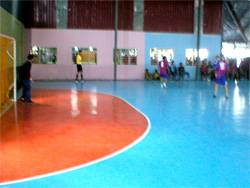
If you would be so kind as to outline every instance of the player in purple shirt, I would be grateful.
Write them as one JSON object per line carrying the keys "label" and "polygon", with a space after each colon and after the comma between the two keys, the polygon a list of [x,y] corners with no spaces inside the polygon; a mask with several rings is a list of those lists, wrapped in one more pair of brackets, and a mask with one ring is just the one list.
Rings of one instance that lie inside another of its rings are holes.
{"label": "player in purple shirt", "polygon": [[161,87],[164,88],[162,87],[166,87],[166,85],[168,78],[169,67],[168,66],[168,62],[165,56],[163,56],[163,60],[159,62],[159,66],[160,78]]}
{"label": "player in purple shirt", "polygon": [[222,57],[217,56],[216,59],[217,60],[215,64],[214,63],[215,74],[215,78],[214,93],[213,97],[215,98],[217,95],[218,89],[218,85],[224,86],[225,90],[226,100],[228,97],[228,84],[226,79],[226,75],[228,68],[228,66],[224,58]]}

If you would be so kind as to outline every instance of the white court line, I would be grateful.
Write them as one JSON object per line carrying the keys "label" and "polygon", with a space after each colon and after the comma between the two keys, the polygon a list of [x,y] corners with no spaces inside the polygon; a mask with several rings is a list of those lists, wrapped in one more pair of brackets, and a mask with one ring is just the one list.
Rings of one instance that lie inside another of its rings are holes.
{"label": "white court line", "polygon": [[[105,93],[99,93],[99,92],[96,94],[102,94],[107,95],[118,98],[123,101],[125,102],[138,112],[144,116],[147,120],[148,124],[146,131],[137,139],[133,142],[125,147],[111,154],[93,161],[80,165],[74,167],[68,168],[54,172],[48,173],[44,175],[33,176],[33,177],[21,179],[19,180],[10,181],[2,183],[0,183],[0,187],[2,185],[8,185],[16,183],[21,183],[26,181],[30,181],[38,179],[45,178],[51,176],[57,175],[75,170],[95,164],[106,160],[116,156],[128,150],[140,142],[146,137],[149,132],[151,128],[151,124],[149,118],[142,112],[127,101],[124,99],[120,97]],[[88,92],[90,91],[85,91],[81,90],[81,92]]]}

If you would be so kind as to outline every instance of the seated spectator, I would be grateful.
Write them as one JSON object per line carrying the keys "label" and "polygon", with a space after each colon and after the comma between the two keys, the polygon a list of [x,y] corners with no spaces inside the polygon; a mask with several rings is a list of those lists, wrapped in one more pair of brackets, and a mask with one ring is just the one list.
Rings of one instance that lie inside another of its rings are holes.
{"label": "seated spectator", "polygon": [[208,81],[213,80],[214,80],[215,76],[215,74],[213,68],[212,63],[213,62],[209,61],[207,67],[207,77]]}
{"label": "seated spectator", "polygon": [[237,69],[236,62],[231,62],[229,65],[229,79],[232,80],[238,80],[237,71]]}
{"label": "seated spectator", "polygon": [[144,73],[145,76],[146,81],[147,80],[151,80],[152,77],[148,69],[145,69],[145,75]]}
{"label": "seated spectator", "polygon": [[244,59],[243,60],[240,64],[239,68],[238,69],[239,73],[238,74],[241,79],[245,79],[249,80],[250,78],[250,57]]}
{"label": "seated spectator", "polygon": [[200,69],[201,78],[202,80],[206,80],[207,76],[207,66],[205,61],[202,61],[202,63]]}
{"label": "seated spectator", "polygon": [[157,69],[155,69],[155,72],[153,74],[153,80],[159,80],[159,73]]}
{"label": "seated spectator", "polygon": [[184,80],[185,73],[185,69],[182,63],[180,63],[178,68],[179,80]]}

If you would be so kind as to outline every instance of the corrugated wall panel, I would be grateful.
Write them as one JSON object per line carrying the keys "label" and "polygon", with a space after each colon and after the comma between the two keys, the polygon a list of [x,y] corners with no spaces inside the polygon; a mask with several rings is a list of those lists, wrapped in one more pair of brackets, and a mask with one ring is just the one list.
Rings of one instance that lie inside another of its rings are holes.
{"label": "corrugated wall panel", "polygon": [[146,31],[169,32],[182,32],[191,33],[193,32],[194,14],[194,2],[193,0],[181,1],[167,1],[157,0],[153,1],[145,0],[144,5],[144,30]]}
{"label": "corrugated wall panel", "polygon": [[72,28],[93,29],[112,29],[114,28],[114,24],[115,6],[114,1],[102,1],[98,0],[86,1],[68,0],[68,28]]}
{"label": "corrugated wall panel", "polygon": [[56,13],[55,0],[35,0],[37,1],[32,1],[33,5],[33,12],[32,10],[33,16],[32,27],[45,28],[55,28],[56,26]]}
{"label": "corrugated wall panel", "polygon": [[[68,28],[97,29],[114,29],[115,9],[115,0],[99,0],[85,1],[73,0],[69,0],[68,5]],[[118,29],[125,30],[133,30],[133,0],[126,1],[119,1]]]}
{"label": "corrugated wall panel", "polygon": [[120,0],[119,3],[119,16],[118,25],[118,29],[123,30],[133,30],[133,19],[134,11],[133,6],[134,8],[134,4],[133,0]]}
{"label": "corrugated wall panel", "polygon": [[[175,0],[145,0],[144,4],[144,30],[148,31],[193,33],[194,15],[194,0]],[[91,29],[114,29],[115,4],[114,0],[68,0],[68,28]],[[56,28],[56,4],[55,0],[31,0],[27,1],[21,1],[14,4],[1,2],[1,6],[9,8],[11,13],[14,5],[16,5],[19,12],[18,17],[24,24],[26,28]],[[204,33],[218,34],[221,32],[222,12],[222,1],[205,0],[204,9],[204,14],[203,29]],[[119,14],[118,29],[123,30],[133,30],[134,0],[119,0]]]}
{"label": "corrugated wall panel", "polygon": [[212,1],[206,0],[204,3],[204,14],[203,27],[203,31],[204,33],[213,34],[217,34],[221,33],[222,12],[222,1]]}

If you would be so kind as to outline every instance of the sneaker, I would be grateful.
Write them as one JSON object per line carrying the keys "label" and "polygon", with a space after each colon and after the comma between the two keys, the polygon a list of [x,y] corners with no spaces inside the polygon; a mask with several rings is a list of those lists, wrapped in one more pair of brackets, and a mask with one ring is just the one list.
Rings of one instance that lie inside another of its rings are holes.
{"label": "sneaker", "polygon": [[25,100],[26,103],[33,103],[33,101],[31,100]]}
{"label": "sneaker", "polygon": [[20,99],[21,102],[25,102],[25,100],[22,96]]}
{"label": "sneaker", "polygon": [[78,80],[75,80],[75,83],[78,83]]}

